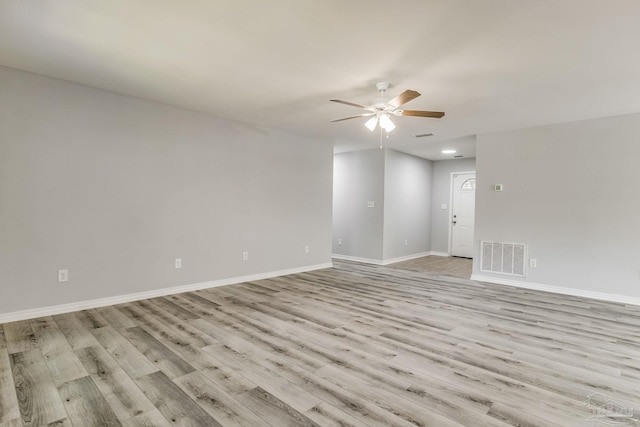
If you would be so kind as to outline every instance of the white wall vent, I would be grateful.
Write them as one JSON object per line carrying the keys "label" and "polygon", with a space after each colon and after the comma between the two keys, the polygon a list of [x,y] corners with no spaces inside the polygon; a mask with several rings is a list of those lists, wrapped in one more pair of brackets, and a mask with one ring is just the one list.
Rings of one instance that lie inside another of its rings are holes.
{"label": "white wall vent", "polygon": [[481,241],[481,260],[480,271],[497,273],[525,277],[526,248],[526,244],[499,242]]}

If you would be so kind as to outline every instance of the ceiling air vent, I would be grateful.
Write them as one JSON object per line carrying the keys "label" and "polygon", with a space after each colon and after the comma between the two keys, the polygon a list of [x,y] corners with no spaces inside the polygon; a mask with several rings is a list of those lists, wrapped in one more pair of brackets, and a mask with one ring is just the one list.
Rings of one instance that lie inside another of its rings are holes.
{"label": "ceiling air vent", "polygon": [[425,133],[423,134],[419,134],[415,135],[416,138],[427,137],[435,135],[432,133]]}

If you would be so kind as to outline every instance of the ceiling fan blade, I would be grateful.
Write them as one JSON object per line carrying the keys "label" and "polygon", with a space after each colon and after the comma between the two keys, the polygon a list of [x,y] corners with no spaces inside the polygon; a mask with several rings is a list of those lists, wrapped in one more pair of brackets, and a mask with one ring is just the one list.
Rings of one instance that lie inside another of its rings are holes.
{"label": "ceiling fan blade", "polygon": [[401,116],[414,116],[423,117],[440,118],[444,116],[446,114],[443,112],[428,111],[412,110],[402,110]]}
{"label": "ceiling fan blade", "polygon": [[361,108],[365,109],[370,107],[363,105],[341,100],[332,99],[331,102],[334,102],[352,106]]}
{"label": "ceiling fan blade", "polygon": [[412,90],[407,90],[402,93],[385,104],[397,108],[402,105],[420,96],[420,93]]}
{"label": "ceiling fan blade", "polygon": [[365,117],[375,115],[375,113],[363,113],[363,114],[346,117],[338,119],[330,120],[330,122],[337,122],[352,119],[363,117]]}

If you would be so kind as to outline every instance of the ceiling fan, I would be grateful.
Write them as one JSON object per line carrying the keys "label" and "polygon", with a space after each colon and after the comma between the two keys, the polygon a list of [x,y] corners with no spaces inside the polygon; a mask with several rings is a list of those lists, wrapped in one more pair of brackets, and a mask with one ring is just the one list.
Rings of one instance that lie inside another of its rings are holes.
{"label": "ceiling fan", "polygon": [[407,90],[396,97],[392,99],[385,98],[385,92],[391,85],[387,82],[377,82],[376,87],[380,93],[380,97],[373,100],[373,105],[368,106],[350,102],[334,99],[330,101],[353,106],[361,108],[367,111],[365,113],[333,120],[330,122],[336,122],[363,117],[371,117],[364,125],[372,132],[379,123],[380,127],[388,133],[396,127],[389,115],[402,116],[411,116],[437,118],[443,117],[445,113],[441,112],[413,110],[404,110],[399,108],[404,104],[420,96],[420,93],[412,90]]}

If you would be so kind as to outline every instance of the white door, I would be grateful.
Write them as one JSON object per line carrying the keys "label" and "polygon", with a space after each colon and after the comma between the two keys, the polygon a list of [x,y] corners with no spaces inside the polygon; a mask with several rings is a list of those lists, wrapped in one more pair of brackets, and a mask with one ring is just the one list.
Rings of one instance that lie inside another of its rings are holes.
{"label": "white door", "polygon": [[460,257],[473,258],[474,223],[475,213],[475,198],[476,178],[475,173],[453,174],[452,187],[451,227],[452,233],[451,255]]}

